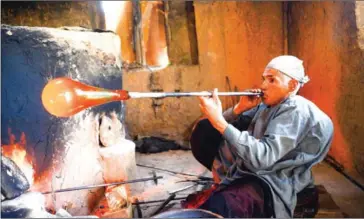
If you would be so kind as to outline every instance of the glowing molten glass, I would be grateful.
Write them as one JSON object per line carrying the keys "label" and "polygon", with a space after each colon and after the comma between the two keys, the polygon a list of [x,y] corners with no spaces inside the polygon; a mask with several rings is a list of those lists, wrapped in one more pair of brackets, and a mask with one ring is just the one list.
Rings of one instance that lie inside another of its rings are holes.
{"label": "glowing molten glass", "polygon": [[66,77],[62,77],[49,81],[43,90],[42,95],[42,103],[45,108],[49,113],[58,117],[68,117],[73,115],[87,108],[103,104],[114,101],[118,101],[130,99],[129,98],[128,92],[124,90],[109,90],[91,86],[78,82]]}

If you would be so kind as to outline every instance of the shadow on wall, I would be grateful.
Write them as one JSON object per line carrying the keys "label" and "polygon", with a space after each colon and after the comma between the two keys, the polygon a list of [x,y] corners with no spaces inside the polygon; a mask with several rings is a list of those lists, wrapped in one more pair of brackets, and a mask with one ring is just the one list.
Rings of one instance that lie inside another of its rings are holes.
{"label": "shadow on wall", "polygon": [[364,13],[364,4],[357,2],[343,2],[341,9],[340,14],[344,19],[340,20],[339,24],[343,34],[339,35],[341,39],[342,50],[340,51],[341,69],[337,70],[341,72],[341,80],[339,88],[341,92],[336,105],[336,109],[338,117],[338,121],[344,137],[350,148],[352,154],[354,167],[359,173],[364,174],[364,153],[363,140],[362,136],[364,132],[364,95],[362,90],[364,85],[364,45],[359,45],[360,41],[363,41],[364,35],[360,36],[358,27],[363,26],[362,24],[358,24],[357,20],[361,13],[356,13],[356,9],[363,13]]}

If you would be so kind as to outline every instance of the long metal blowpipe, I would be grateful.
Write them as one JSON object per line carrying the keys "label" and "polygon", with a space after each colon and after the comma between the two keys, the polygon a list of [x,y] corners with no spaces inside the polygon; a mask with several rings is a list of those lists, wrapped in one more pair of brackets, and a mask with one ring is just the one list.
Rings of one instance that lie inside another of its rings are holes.
{"label": "long metal blowpipe", "polygon": [[[176,97],[203,96],[211,96],[213,92],[169,92],[130,92],[126,90],[118,89],[120,90],[112,90],[91,86],[66,77],[58,78],[52,80],[47,83],[42,92],[41,98],[44,107],[49,113],[58,117],[68,117],[88,108],[104,104],[115,101],[125,101],[132,98],[153,98]],[[223,96],[237,96],[250,95],[256,96],[261,95],[260,93],[246,92],[219,92],[218,95]]]}
{"label": "long metal blowpipe", "polygon": [[[212,92],[204,91],[202,92],[128,92],[130,98],[156,98],[175,97],[182,97],[201,96],[212,96]],[[218,97],[219,96],[259,96],[263,95],[261,93],[247,92],[217,92]]]}

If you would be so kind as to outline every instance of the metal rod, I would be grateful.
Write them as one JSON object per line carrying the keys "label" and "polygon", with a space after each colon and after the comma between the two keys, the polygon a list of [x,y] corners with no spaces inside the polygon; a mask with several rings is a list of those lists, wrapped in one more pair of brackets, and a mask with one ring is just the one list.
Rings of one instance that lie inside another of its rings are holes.
{"label": "metal rod", "polygon": [[136,207],[137,218],[143,218],[143,216],[142,211],[140,207],[140,203],[138,199],[138,197],[135,201],[137,202],[131,204],[134,204]]}
{"label": "metal rod", "polygon": [[161,212],[171,201],[175,199],[176,195],[176,193],[186,190],[197,185],[193,184],[182,188],[180,188],[174,191],[168,193],[170,194],[169,197],[156,208],[150,213],[150,217],[151,217]]}
{"label": "metal rod", "polygon": [[182,188],[180,188],[171,192],[167,192],[170,194],[173,194],[186,190],[195,186],[197,185],[195,184],[193,184]]}
{"label": "metal rod", "polygon": [[160,179],[164,177],[162,176],[158,176],[156,177],[145,178],[119,182],[111,183],[94,185],[84,186],[69,188],[57,190],[44,192],[42,194],[58,193],[72,191],[89,189],[96,188],[100,187],[117,185],[128,184],[134,183],[147,181],[151,180]]}
{"label": "metal rod", "polygon": [[213,178],[210,177],[200,176],[192,174],[191,174],[180,172],[164,169],[156,167],[149,166],[140,164],[135,164],[138,166],[142,167],[149,168],[162,171],[171,173],[176,174],[190,176],[197,177],[199,179],[204,180],[213,181]]}
{"label": "metal rod", "polygon": [[[133,205],[148,204],[156,203],[161,202],[163,202],[167,199],[162,199],[158,200],[154,200],[146,201],[141,201],[133,203],[132,203]],[[172,200],[183,200],[187,198],[187,196],[183,197],[176,197]]]}
{"label": "metal rod", "polygon": [[173,193],[169,195],[169,197],[156,208],[153,210],[149,217],[150,218],[161,212],[165,207],[166,206],[173,200],[175,199],[176,195],[176,193]]}
{"label": "metal rod", "polygon": [[[201,96],[212,96],[212,92],[204,91],[202,92],[128,92],[130,98],[156,98],[175,97],[180,97]],[[262,96],[262,93],[248,92],[218,92],[217,95],[220,96]]]}

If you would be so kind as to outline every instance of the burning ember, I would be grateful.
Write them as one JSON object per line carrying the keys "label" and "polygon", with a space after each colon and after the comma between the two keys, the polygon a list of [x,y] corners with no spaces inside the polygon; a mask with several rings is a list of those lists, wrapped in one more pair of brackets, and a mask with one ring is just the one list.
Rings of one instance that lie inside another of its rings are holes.
{"label": "burning ember", "polygon": [[32,157],[27,153],[26,148],[26,137],[24,133],[22,132],[20,139],[20,141],[16,143],[15,140],[16,140],[15,135],[11,134],[11,130],[9,128],[10,144],[8,145],[2,145],[2,155],[7,157],[14,161],[17,165],[22,171],[26,177],[30,185],[33,185],[35,173],[33,166]]}
{"label": "burning ember", "polygon": [[128,200],[127,189],[125,185],[121,185],[117,186],[108,186],[105,192],[105,197],[100,200],[99,206],[93,213],[97,216],[101,218],[102,217],[107,217],[108,214],[112,214],[113,212],[117,212],[122,210],[123,209],[127,208],[128,202]]}

